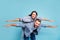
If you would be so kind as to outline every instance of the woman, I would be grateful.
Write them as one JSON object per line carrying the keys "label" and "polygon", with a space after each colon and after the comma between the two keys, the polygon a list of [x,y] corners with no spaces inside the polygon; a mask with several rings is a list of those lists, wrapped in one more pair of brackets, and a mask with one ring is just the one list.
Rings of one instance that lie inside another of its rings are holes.
{"label": "woman", "polygon": [[[32,11],[31,14],[23,18],[18,18],[14,20],[9,20],[6,22],[15,22],[20,21],[18,22],[28,23],[33,22],[37,19],[38,13],[36,11]],[[36,30],[34,30],[31,34],[31,40],[35,39],[35,35],[38,34],[37,28]],[[43,21],[48,21],[53,22],[53,20],[49,20],[45,18],[38,18]],[[23,29],[24,31],[24,28]]]}

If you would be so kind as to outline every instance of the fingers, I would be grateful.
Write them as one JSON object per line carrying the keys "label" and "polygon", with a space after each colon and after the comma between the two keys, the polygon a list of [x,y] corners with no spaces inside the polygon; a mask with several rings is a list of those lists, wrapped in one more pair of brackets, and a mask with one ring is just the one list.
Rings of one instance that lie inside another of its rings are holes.
{"label": "fingers", "polygon": [[56,28],[58,26],[51,26],[51,28]]}
{"label": "fingers", "polygon": [[53,28],[56,28],[58,26],[53,26]]}
{"label": "fingers", "polygon": [[6,22],[13,22],[11,20],[7,20]]}

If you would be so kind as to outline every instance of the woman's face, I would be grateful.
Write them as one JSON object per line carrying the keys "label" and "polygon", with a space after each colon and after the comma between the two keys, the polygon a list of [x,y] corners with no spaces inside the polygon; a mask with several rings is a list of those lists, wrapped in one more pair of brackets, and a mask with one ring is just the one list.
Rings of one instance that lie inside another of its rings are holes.
{"label": "woman's face", "polygon": [[32,17],[34,20],[37,16],[35,12],[32,13]]}

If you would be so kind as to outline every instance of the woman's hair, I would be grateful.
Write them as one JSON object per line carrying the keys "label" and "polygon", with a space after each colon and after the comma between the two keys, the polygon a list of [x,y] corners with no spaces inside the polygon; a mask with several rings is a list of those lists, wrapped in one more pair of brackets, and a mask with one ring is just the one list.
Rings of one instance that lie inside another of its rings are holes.
{"label": "woman's hair", "polygon": [[32,11],[30,15],[28,16],[32,16],[33,12],[34,14],[35,12],[38,17],[38,13],[36,11]]}

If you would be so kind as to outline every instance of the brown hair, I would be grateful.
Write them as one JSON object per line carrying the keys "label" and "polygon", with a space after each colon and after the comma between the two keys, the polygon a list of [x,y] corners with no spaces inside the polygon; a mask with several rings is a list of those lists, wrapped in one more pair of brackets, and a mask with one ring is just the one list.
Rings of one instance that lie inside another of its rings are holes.
{"label": "brown hair", "polygon": [[35,21],[39,20],[37,21],[41,22],[41,20],[40,19],[36,19]]}
{"label": "brown hair", "polygon": [[35,12],[38,17],[38,13],[36,11],[32,11],[30,15],[28,16],[32,16],[33,12],[34,14]]}

